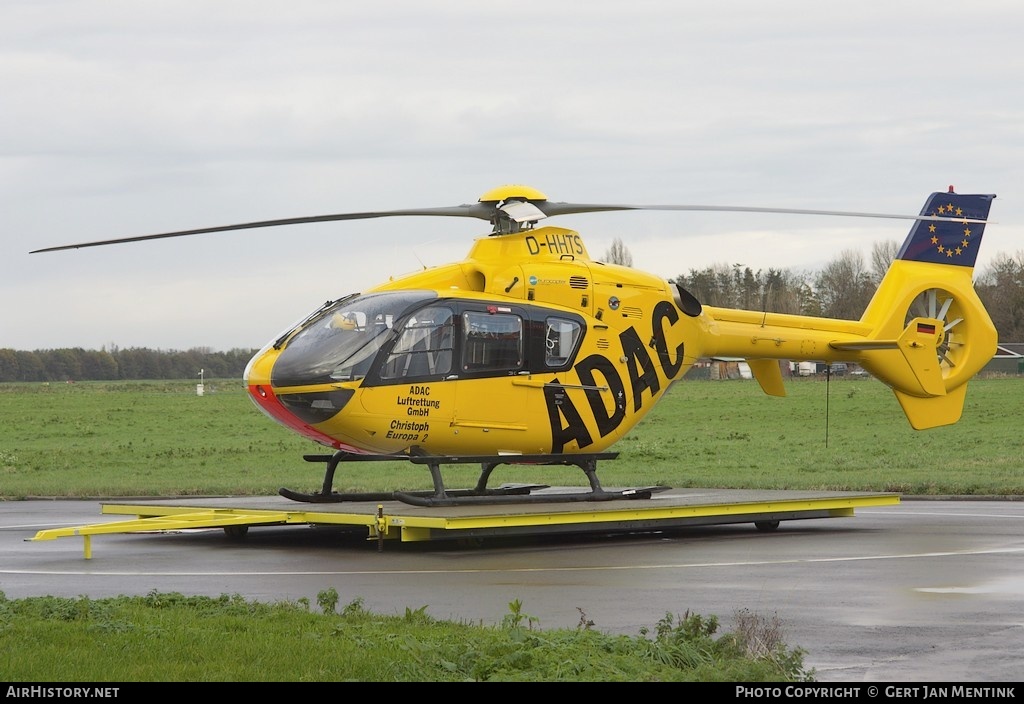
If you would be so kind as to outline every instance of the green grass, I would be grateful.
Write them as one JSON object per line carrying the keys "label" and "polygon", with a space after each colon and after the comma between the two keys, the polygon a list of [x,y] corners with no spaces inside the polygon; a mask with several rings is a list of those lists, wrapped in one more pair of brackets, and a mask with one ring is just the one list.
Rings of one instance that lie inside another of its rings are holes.
{"label": "green grass", "polygon": [[[684,381],[674,384],[641,424],[615,446],[620,458],[600,464],[599,475],[604,486],[650,486],[873,491],[928,495],[1024,495],[1024,450],[1019,438],[1020,418],[1024,417],[1024,377],[978,379],[971,382],[962,420],[954,425],[918,432],[911,428],[891,391],[873,379],[792,380],[785,398],[766,397],[754,381]],[[309,492],[320,489],[324,465],[302,461],[303,454],[323,454],[326,449],[292,433],[259,413],[238,381],[218,381],[200,398],[190,382],[158,382],[53,384],[0,384],[0,498],[237,495],[275,495],[281,486]],[[428,470],[402,462],[341,465],[333,487],[339,491],[377,491],[431,489]],[[502,466],[496,468],[491,482],[526,481],[563,485],[586,485],[585,475],[574,467]],[[444,468],[447,485],[455,487],[475,485],[478,467],[451,464]]]}
{"label": "green grass", "polygon": [[603,634],[582,620],[578,629],[537,630],[515,601],[500,626],[491,627],[431,619],[422,609],[407,609],[403,616],[378,616],[364,610],[358,599],[337,612],[337,594],[333,589],[319,594],[317,611],[306,600],[266,604],[226,595],[215,598],[163,593],[101,600],[46,597],[7,600],[0,591],[0,672],[6,682],[313,682],[338,681],[407,682],[513,681],[734,682],[813,681],[814,673],[803,668],[803,650],[787,648],[777,637],[774,622],[747,618],[734,633],[719,634],[717,619],[690,614],[668,616],[633,637]]}

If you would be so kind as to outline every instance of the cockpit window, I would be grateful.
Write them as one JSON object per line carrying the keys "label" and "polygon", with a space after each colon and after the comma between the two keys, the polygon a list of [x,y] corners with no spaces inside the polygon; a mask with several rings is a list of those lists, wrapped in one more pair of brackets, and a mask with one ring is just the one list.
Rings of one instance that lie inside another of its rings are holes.
{"label": "cockpit window", "polygon": [[361,379],[367,372],[376,354],[387,339],[392,326],[409,308],[437,296],[431,291],[406,291],[361,295],[340,300],[336,305],[327,307],[309,320],[290,338],[274,366],[271,379],[275,386],[289,386]]}
{"label": "cockpit window", "polygon": [[453,318],[451,309],[440,306],[430,306],[413,314],[403,327],[381,371],[380,377],[385,380],[446,375],[451,371],[453,346]]}

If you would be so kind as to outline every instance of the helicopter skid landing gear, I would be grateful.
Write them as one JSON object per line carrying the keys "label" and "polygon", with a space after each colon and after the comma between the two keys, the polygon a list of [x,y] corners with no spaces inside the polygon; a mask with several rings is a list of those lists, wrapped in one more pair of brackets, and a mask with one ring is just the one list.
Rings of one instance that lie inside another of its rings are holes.
{"label": "helicopter skid landing gear", "polygon": [[[296,501],[315,503],[329,503],[396,500],[412,505],[425,507],[512,503],[519,504],[600,501],[624,499],[649,499],[652,494],[670,488],[663,486],[655,486],[609,491],[602,488],[596,472],[598,459],[615,459],[619,453],[600,453],[576,455],[440,456],[415,455],[391,456],[368,456],[340,451],[330,455],[304,455],[306,461],[322,461],[327,463],[321,492],[312,494],[301,493],[283,488],[278,492],[283,496]],[[433,491],[399,491],[387,493],[339,493],[332,490],[335,470],[342,461],[377,461],[406,459],[416,464],[428,465],[434,487]],[[500,464],[535,465],[577,465],[587,476],[591,490],[575,490],[532,493],[536,490],[546,490],[550,486],[541,484],[512,484],[488,489],[487,483],[493,470]],[[476,486],[471,489],[447,490],[442,479],[441,464],[480,463],[482,470]]]}

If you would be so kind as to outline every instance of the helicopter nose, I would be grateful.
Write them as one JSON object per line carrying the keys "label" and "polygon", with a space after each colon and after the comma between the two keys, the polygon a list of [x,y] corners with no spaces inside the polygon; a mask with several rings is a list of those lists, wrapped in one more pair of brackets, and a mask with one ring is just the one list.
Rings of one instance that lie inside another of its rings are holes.
{"label": "helicopter nose", "polygon": [[339,449],[344,445],[314,426],[333,417],[347,404],[354,392],[349,389],[328,389],[319,391],[285,392],[275,389],[272,383],[272,371],[279,352],[271,348],[263,350],[250,361],[245,371],[244,378],[249,395],[257,407],[273,420],[318,443]]}
{"label": "helicopter nose", "polygon": [[348,402],[354,392],[349,389],[310,393],[277,394],[269,384],[250,384],[248,388],[250,396],[258,407],[268,416],[285,426],[319,443],[339,449],[343,447],[342,443],[314,427],[314,424],[325,421],[334,416]]}

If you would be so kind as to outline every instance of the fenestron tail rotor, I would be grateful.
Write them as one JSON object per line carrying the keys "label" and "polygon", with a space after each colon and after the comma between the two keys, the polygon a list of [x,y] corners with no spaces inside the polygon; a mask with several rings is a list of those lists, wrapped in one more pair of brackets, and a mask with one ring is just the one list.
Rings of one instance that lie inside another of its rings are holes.
{"label": "fenestron tail rotor", "polygon": [[948,291],[938,288],[933,288],[924,291],[917,296],[909,307],[906,317],[906,324],[917,318],[935,319],[941,321],[943,332],[940,342],[937,346],[937,358],[945,376],[956,366],[966,352],[965,343],[968,338],[968,325],[960,308],[956,303],[954,295]]}

